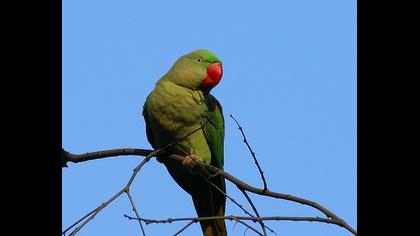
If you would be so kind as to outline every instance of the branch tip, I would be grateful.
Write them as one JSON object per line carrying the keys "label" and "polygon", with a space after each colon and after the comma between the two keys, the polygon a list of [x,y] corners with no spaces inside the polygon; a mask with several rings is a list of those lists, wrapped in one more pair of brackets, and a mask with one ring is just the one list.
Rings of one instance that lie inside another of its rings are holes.
{"label": "branch tip", "polygon": [[267,183],[264,176],[263,172],[260,165],[259,164],[254,151],[252,149],[249,143],[248,142],[244,132],[243,132],[242,128],[237,120],[230,114],[230,117],[234,120],[238,127],[242,135],[243,139],[243,141],[246,145],[254,160],[254,162],[256,165],[260,174],[262,181],[263,181],[264,189],[267,188]]}

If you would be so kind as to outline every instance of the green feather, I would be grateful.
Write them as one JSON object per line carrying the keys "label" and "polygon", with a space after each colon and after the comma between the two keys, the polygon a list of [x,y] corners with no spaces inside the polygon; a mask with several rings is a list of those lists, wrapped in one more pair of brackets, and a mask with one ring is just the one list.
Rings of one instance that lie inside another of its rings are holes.
{"label": "green feather", "polygon": [[209,145],[211,153],[211,165],[215,166],[223,170],[224,162],[224,119],[222,109],[222,107],[215,97],[209,94],[206,98],[205,102],[208,108],[208,110],[204,116],[201,123],[205,124],[204,126],[204,131],[208,145]]}

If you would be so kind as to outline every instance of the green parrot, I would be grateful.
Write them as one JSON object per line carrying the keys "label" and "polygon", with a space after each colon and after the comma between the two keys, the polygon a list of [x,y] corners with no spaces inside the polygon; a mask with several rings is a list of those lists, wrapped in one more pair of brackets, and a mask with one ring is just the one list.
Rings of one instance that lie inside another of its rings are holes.
{"label": "green parrot", "polygon": [[[171,68],[157,83],[153,91],[149,94],[143,107],[143,115],[145,120],[147,137],[154,149],[163,148],[168,144],[187,137],[173,146],[157,159],[164,164],[172,177],[191,197],[198,217],[219,216],[224,216],[226,196],[212,186],[200,176],[198,171],[193,171],[195,160],[223,169],[224,161],[224,119],[221,105],[210,92],[220,81],[223,74],[222,63],[217,56],[208,50],[200,49],[180,57]],[[214,220],[212,221],[200,221],[201,228],[204,236],[227,236],[225,220]],[[225,193],[225,180],[217,175],[208,179]],[[186,161],[181,163],[166,157],[171,154],[176,154],[187,156]]]}

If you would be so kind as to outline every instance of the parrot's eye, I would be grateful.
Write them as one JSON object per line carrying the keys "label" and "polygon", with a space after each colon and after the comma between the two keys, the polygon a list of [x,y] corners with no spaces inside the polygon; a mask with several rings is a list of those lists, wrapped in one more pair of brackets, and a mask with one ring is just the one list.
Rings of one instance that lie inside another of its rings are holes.
{"label": "parrot's eye", "polygon": [[199,57],[198,59],[197,57],[197,62],[202,63],[202,61],[203,61],[201,57]]}

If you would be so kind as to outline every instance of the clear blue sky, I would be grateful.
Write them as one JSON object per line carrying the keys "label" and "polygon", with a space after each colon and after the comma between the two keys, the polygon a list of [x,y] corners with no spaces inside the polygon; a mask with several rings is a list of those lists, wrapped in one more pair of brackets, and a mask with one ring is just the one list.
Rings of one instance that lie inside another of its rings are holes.
{"label": "clear blue sky", "polygon": [[[241,123],[265,173],[270,190],[296,195],[316,201],[332,211],[356,228],[356,172],[356,1],[312,0],[258,1],[134,1],[64,0],[63,5],[63,19],[62,134],[63,147],[71,152],[80,153],[123,147],[150,148],[145,135],[145,124],[140,112],[145,99],[159,78],[166,72],[179,56],[198,48],[211,49],[224,63],[224,75],[221,82],[212,92],[223,105],[226,119],[225,170],[252,185],[262,186],[259,175],[234,123],[228,116],[231,112]],[[131,156],[74,164],[63,170],[62,200],[63,228],[67,227],[122,188],[142,158]],[[132,194],[142,217],[155,219],[196,216],[189,196],[175,184],[161,164],[153,160],[141,171],[132,187]],[[80,231],[77,235],[139,235],[139,225],[134,221],[128,221],[122,214],[133,215],[126,196],[121,196]],[[321,223],[287,222],[266,222],[279,235],[345,236],[351,234],[341,227]],[[262,216],[323,216],[320,212],[299,204],[251,195]],[[171,235],[184,226],[184,222],[161,225],[146,225],[147,235]],[[244,227],[227,221],[229,235],[243,235]],[[246,201],[233,185],[227,184],[229,194],[246,206]],[[243,215],[242,211],[228,201],[226,213]],[[200,227],[196,223],[182,235],[199,235]]]}

